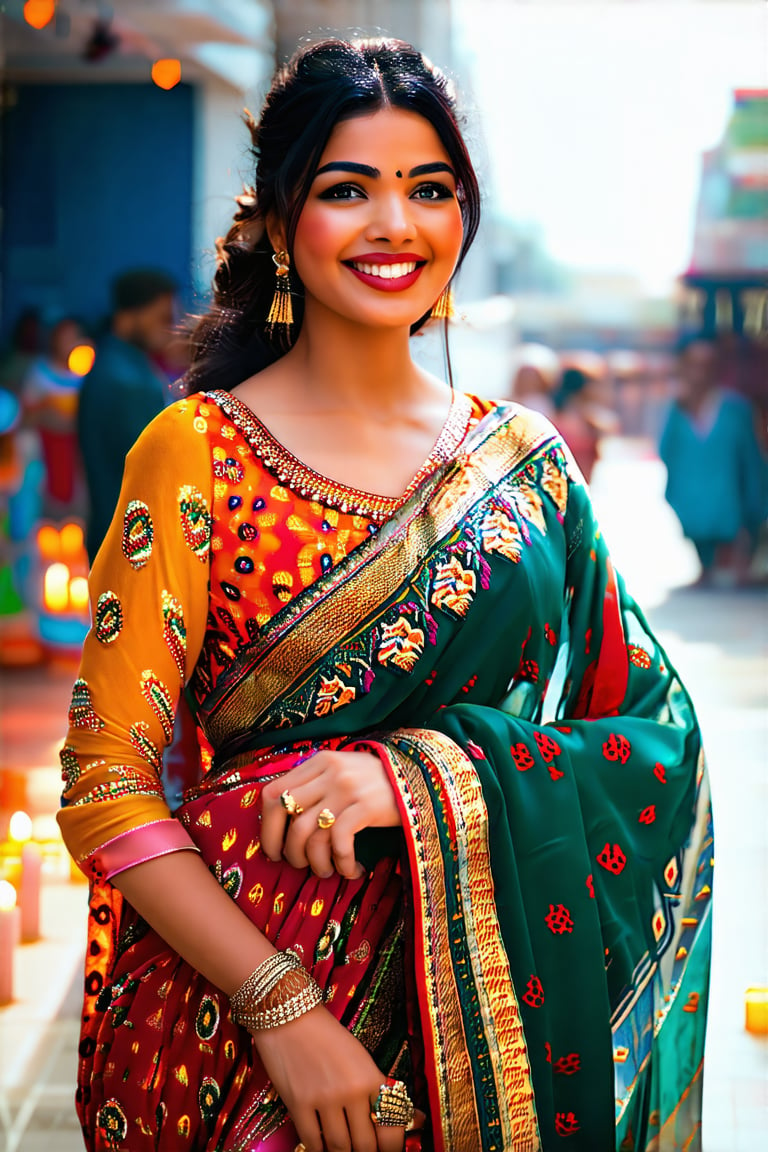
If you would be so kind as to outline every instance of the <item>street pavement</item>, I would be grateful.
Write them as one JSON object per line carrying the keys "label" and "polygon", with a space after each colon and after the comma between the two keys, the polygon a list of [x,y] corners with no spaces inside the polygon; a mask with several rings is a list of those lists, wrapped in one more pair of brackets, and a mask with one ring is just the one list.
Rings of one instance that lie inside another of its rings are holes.
{"label": "street pavement", "polygon": [[[620,440],[609,443],[594,478],[593,494],[604,533],[616,562],[694,698],[708,749],[716,824],[715,938],[705,1077],[704,1152],[762,1152],[768,1145],[768,1038],[749,1035],[744,1026],[746,988],[768,986],[768,710],[768,609],[764,592],[690,589],[682,587],[696,577],[696,559],[663,501],[663,470],[643,442]],[[72,1105],[85,918],[85,885],[74,881],[50,823],[60,787],[56,751],[63,735],[73,667],[0,673],[0,766],[28,785],[28,808],[37,821],[36,833],[53,837],[47,853],[42,920],[43,940],[17,950],[18,1002],[0,1010],[0,1152],[81,1152],[83,1146]],[[19,795],[12,778],[5,797]]]}

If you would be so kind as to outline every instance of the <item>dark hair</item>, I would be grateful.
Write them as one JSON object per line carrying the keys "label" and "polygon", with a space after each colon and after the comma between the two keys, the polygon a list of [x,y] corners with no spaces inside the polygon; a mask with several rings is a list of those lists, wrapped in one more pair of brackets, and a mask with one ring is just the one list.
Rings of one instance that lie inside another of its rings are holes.
{"label": "dark hair", "polygon": [[154,268],[135,268],[124,271],[112,281],[111,290],[113,311],[133,311],[146,307],[162,296],[175,294],[179,289],[175,280],[163,270]]}
{"label": "dark hair", "polygon": [[583,370],[573,367],[568,367],[563,370],[559,385],[555,391],[553,397],[554,408],[558,411],[562,411],[567,405],[570,400],[584,390],[590,380],[588,376]]}
{"label": "dark hair", "polygon": [[[214,277],[213,305],[193,333],[194,359],[185,382],[189,391],[214,387],[228,390],[285,354],[287,343],[267,331],[266,320],[275,286],[273,250],[266,233],[265,220],[273,215],[285,223],[290,254],[298,222],[322,154],[335,125],[343,119],[389,107],[413,111],[431,122],[457,173],[457,194],[465,230],[458,265],[467,253],[479,226],[480,196],[476,175],[460,130],[453,92],[447,78],[411,45],[393,38],[351,41],[331,39],[303,48],[278,72],[269,91],[258,125],[247,115],[256,164],[255,181],[238,199],[234,222],[226,238],[217,241],[218,267]],[[302,284],[293,268],[291,274],[295,334],[300,328],[303,312]],[[412,334],[429,320],[429,312],[412,324]]]}

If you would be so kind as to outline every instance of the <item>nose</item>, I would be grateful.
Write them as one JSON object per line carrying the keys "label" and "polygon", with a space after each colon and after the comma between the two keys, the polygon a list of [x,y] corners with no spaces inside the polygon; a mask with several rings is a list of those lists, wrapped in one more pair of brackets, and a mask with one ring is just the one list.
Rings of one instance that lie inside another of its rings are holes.
{"label": "nose", "polygon": [[410,208],[410,201],[399,191],[395,189],[381,194],[370,201],[373,209],[366,233],[366,240],[370,242],[387,242],[395,246],[414,240],[417,234],[417,230]]}

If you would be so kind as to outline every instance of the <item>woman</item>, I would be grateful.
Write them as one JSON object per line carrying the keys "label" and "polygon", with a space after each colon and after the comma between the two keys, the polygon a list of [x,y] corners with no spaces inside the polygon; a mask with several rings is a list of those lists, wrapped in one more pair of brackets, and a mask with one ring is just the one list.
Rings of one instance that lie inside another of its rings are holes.
{"label": "woman", "polygon": [[64,317],[55,324],[50,332],[48,355],[40,357],[32,364],[24,380],[22,396],[29,422],[37,427],[45,470],[45,495],[51,509],[60,512],[71,506],[76,494],[79,466],[76,427],[76,419],[82,376],[69,369],[69,359],[75,347],[90,343],[76,318]]}
{"label": "woman", "polygon": [[[404,1147],[464,1152],[517,1149],[644,1147],[659,1135],[696,1148],[705,1008],[711,840],[698,733],[689,699],[612,570],[584,490],[550,424],[518,407],[455,394],[410,361],[409,334],[445,308],[446,290],[477,229],[479,192],[445,79],[411,47],[395,41],[329,42],[305,49],[277,77],[254,135],[256,178],[220,251],[215,310],[202,322],[190,396],[160,414],[129,455],[118,512],[91,574],[94,618],[70,712],[61,829],[93,885],[78,1103],[89,1148],[395,1151]],[[182,684],[195,719],[192,752],[173,756],[197,777],[172,816],[159,774]],[[563,683],[556,721],[543,713],[552,674]]]}
{"label": "woman", "polygon": [[750,565],[757,545],[759,531],[768,513],[768,472],[757,434],[755,418],[750,403],[742,396],[721,386],[722,368],[716,340],[702,334],[684,339],[679,350],[680,391],[668,410],[660,442],[660,456],[667,469],[666,499],[679,518],[684,535],[694,543],[702,569],[697,583],[704,587],[714,582],[736,584],[748,582]]}

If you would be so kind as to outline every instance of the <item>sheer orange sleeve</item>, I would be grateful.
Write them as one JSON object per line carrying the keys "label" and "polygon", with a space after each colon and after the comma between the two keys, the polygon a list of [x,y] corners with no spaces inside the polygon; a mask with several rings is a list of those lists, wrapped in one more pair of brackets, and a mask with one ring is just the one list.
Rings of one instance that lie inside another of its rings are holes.
{"label": "sheer orange sleeve", "polygon": [[64,786],[59,822],[68,849],[84,871],[98,870],[108,877],[139,862],[173,851],[195,848],[190,838],[168,808],[161,783],[162,751],[170,741],[180,692],[195,666],[203,641],[207,617],[213,478],[204,404],[194,398],[180,401],[163,411],[144,431],[127,457],[120,499],[107,536],[94,563],[90,579],[92,626],[86,639],[69,713],[69,731],[61,755]]}

